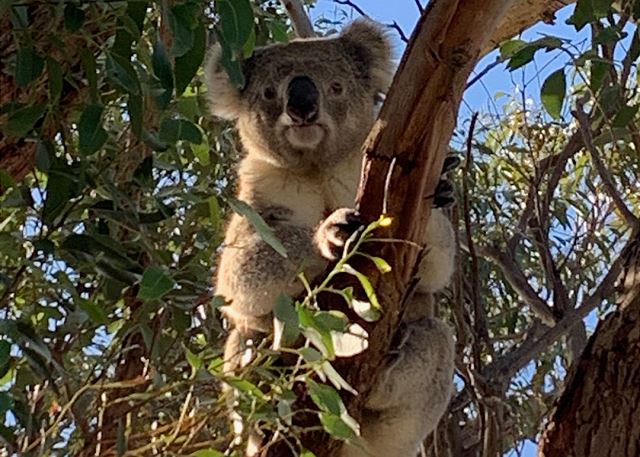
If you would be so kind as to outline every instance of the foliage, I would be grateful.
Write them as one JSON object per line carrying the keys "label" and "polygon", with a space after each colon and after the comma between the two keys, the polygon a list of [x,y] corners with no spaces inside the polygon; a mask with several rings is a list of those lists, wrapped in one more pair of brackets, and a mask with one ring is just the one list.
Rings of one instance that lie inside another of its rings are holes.
{"label": "foliage", "polygon": [[[356,425],[345,410],[337,391],[350,389],[331,365],[342,336],[362,337],[342,313],[316,310],[315,298],[320,291],[339,294],[364,321],[375,321],[385,306],[378,304],[367,278],[348,266],[374,226],[357,236],[327,280],[312,289],[299,303],[282,296],[275,312],[278,324],[273,339],[256,346],[256,360],[235,378],[222,374],[221,344],[225,336],[209,286],[212,260],[220,244],[224,217],[232,209],[248,217],[275,250],[282,248],[253,210],[233,199],[233,166],[239,156],[233,131],[207,117],[201,68],[209,36],[215,35],[223,46],[226,69],[238,85],[244,84],[238,61],[259,45],[292,37],[284,11],[274,0],[220,0],[206,4],[192,0],[165,2],[0,2],[0,24],[11,32],[0,37],[0,85],[11,89],[0,93],[0,166],[9,155],[33,155],[34,168],[24,177],[0,169],[0,412],[7,415],[0,432],[8,450],[28,455],[73,454],[143,455],[154,452],[216,457],[230,445],[226,408],[229,393],[220,392],[220,379],[232,386],[240,415],[294,441],[301,432],[293,421],[301,388],[307,393],[324,429],[337,438],[354,439]],[[530,41],[515,39],[501,45],[501,60],[525,82],[513,96],[495,96],[495,108],[460,126],[452,145],[467,157],[458,208],[455,212],[462,249],[457,281],[441,302],[456,329],[460,364],[449,418],[467,439],[467,448],[482,448],[482,438],[491,433],[501,437],[500,452],[515,448],[525,438],[534,438],[572,360],[584,344],[585,324],[551,338],[554,323],[578,322],[589,313],[588,325],[615,303],[612,282],[607,274],[627,240],[640,206],[640,151],[638,78],[639,34],[631,19],[637,19],[639,2],[628,2],[627,14],[612,13],[611,2],[579,0],[569,21],[578,30],[591,29],[591,37],[585,42],[549,35]],[[333,290],[328,279],[341,272],[354,276],[368,293],[368,302],[355,300],[351,289]],[[370,258],[383,273],[390,268],[383,259]],[[290,345],[301,333],[307,341],[300,349]],[[293,356],[293,364],[282,366],[277,356]],[[540,71],[535,65],[543,55],[547,63]],[[471,149],[465,147],[472,126]],[[337,25],[325,18],[323,28]]]}
{"label": "foliage", "polygon": [[[2,2],[1,20],[9,43],[1,53],[2,66],[9,74],[0,109],[3,155],[13,145],[32,146],[36,167],[21,181],[0,170],[0,334],[1,413],[7,417],[0,431],[8,449],[27,454],[47,454],[50,449],[73,453],[89,452],[102,432],[102,454],[171,449],[185,453],[225,443],[226,423],[218,381],[220,348],[224,333],[215,312],[208,281],[233,185],[232,167],[238,156],[235,138],[228,125],[213,122],[208,118],[200,74],[209,36],[218,35],[237,66],[238,52],[250,54],[255,45],[288,38],[290,26],[276,2],[136,2]],[[188,432],[197,425],[198,433]]]}

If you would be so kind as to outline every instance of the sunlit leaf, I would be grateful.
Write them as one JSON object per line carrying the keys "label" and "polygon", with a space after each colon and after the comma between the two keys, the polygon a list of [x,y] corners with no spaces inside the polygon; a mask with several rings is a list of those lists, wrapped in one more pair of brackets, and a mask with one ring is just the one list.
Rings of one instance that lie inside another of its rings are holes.
{"label": "sunlit leaf", "polygon": [[549,114],[555,119],[560,119],[564,100],[566,93],[566,83],[564,71],[565,70],[561,69],[552,73],[544,82],[541,89],[541,100],[544,107]]}

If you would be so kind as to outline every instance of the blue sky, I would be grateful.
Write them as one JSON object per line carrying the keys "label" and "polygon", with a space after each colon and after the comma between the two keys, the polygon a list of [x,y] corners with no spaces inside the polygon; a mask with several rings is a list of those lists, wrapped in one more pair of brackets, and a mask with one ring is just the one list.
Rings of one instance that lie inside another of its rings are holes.
{"label": "blue sky", "polygon": [[[561,67],[567,60],[558,53],[537,53],[535,66],[511,74],[501,65],[497,66],[482,78],[481,82],[474,85],[466,92],[460,112],[460,119],[469,118],[472,111],[480,111],[495,110],[494,95],[498,92],[513,93],[516,87],[521,87],[522,81],[527,82],[527,96],[537,100],[541,84],[547,75]],[[419,11],[414,0],[357,0],[353,2],[374,19],[387,24],[395,22],[400,26],[406,35],[410,35],[419,17]],[[550,34],[564,38],[578,39],[587,38],[586,30],[578,35],[573,27],[564,23],[573,11],[573,6],[569,6],[558,12],[556,23],[552,25],[540,24],[523,33],[521,39],[534,40],[546,34]],[[344,20],[344,11],[349,11],[349,7],[337,4],[331,0],[318,0],[316,7],[312,11],[313,18],[324,17],[331,20]],[[509,456],[534,457],[536,453],[536,443],[526,442],[519,453],[512,452]],[[494,51],[482,59],[477,67],[477,72],[496,59],[498,53]],[[404,48],[402,42],[396,34],[396,54],[399,59]],[[352,18],[358,17],[359,13],[352,11]]]}

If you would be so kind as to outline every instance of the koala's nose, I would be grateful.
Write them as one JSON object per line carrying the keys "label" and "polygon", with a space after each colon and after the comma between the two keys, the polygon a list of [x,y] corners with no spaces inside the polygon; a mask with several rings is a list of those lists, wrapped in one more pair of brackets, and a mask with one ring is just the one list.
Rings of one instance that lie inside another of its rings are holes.
{"label": "koala's nose", "polygon": [[319,93],[317,88],[311,79],[305,76],[300,76],[292,79],[289,85],[288,90],[287,113],[296,124],[306,124],[313,123],[318,117],[318,107]]}

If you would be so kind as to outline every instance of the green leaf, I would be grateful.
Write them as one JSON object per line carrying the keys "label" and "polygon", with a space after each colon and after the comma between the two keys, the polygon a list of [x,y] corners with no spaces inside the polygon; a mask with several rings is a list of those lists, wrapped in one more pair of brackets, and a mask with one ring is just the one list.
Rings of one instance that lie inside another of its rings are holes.
{"label": "green leaf", "polygon": [[591,85],[592,91],[597,92],[601,88],[607,74],[611,67],[609,63],[601,60],[593,60],[590,65]]}
{"label": "green leaf", "polygon": [[500,45],[500,55],[502,59],[506,59],[511,57],[517,52],[526,46],[527,42],[523,40],[519,39],[514,39],[505,42]]}
{"label": "green leaf", "polygon": [[68,2],[65,7],[64,12],[64,18],[65,28],[70,32],[74,32],[78,30],[82,27],[85,19],[85,12],[79,6],[72,2]]}
{"label": "green leaf", "polygon": [[218,31],[217,32],[218,41],[222,49],[221,60],[220,60],[223,67],[229,76],[231,83],[237,87],[240,88],[244,87],[246,81],[242,69],[241,65],[236,52],[232,50],[229,43],[226,42],[226,39],[223,34]]}
{"label": "green leaf", "polygon": [[616,27],[606,27],[597,34],[593,41],[594,44],[611,44],[621,40],[625,38],[628,34],[620,30]]}
{"label": "green leaf", "polygon": [[39,104],[34,104],[17,110],[10,114],[5,125],[3,127],[3,131],[9,136],[19,137],[20,138],[26,136],[34,127],[38,120],[42,117],[46,110],[46,106]]}
{"label": "green leaf", "polygon": [[10,359],[10,353],[11,345],[8,341],[4,340],[0,340],[0,368],[8,364]]}
{"label": "green leaf", "polygon": [[140,83],[136,72],[129,59],[113,53],[107,55],[106,65],[107,75],[117,87],[119,87],[123,92],[135,95],[140,95],[141,93]]}
{"label": "green leaf", "polygon": [[53,160],[49,170],[47,182],[46,196],[42,212],[42,216],[43,222],[50,227],[59,214],[60,215],[70,200],[79,194],[84,183],[84,176],[82,168],[76,163],[69,164],[63,159]]}
{"label": "green leaf", "polygon": [[102,125],[102,115],[105,108],[101,105],[93,104],[87,106],[83,112],[78,123],[79,137],[79,151],[85,155],[89,155],[98,151],[104,144],[108,137],[107,133]]}
{"label": "green leaf", "polygon": [[325,431],[335,438],[345,440],[349,440],[356,437],[354,430],[341,418],[335,415],[327,413],[320,413],[319,417]]}
{"label": "green leaf", "polygon": [[631,106],[626,105],[621,107],[615,116],[614,120],[612,122],[612,126],[620,128],[628,126],[630,122],[632,122],[638,113],[639,105]]}
{"label": "green leaf", "polygon": [[189,455],[192,457],[224,457],[224,455],[222,452],[212,449],[201,449]]}
{"label": "green leaf", "polygon": [[174,144],[179,141],[184,140],[194,144],[201,144],[203,141],[203,137],[202,132],[198,126],[192,122],[184,119],[164,119],[160,128],[159,137],[160,141],[167,143]]}
{"label": "green leaf", "polygon": [[145,269],[142,278],[139,291],[137,297],[144,301],[151,301],[160,299],[174,288],[175,284],[174,280],[164,272],[162,268],[156,266],[152,266]]}
{"label": "green leaf", "polygon": [[47,69],[49,89],[49,102],[54,105],[58,103],[62,90],[63,82],[63,78],[61,66],[58,62],[51,58],[47,58]]}
{"label": "green leaf", "polygon": [[111,50],[120,56],[127,57],[131,56],[131,46],[134,40],[137,40],[141,34],[143,28],[143,24],[147,11],[148,2],[142,1],[128,1],[125,14],[118,19],[116,36]]}
{"label": "green leaf", "polygon": [[175,58],[175,71],[174,69],[176,95],[181,95],[192,80],[203,62],[206,49],[206,30],[203,23],[199,23],[193,32],[193,44],[189,50],[182,55]]}
{"label": "green leaf", "polygon": [[18,49],[17,53],[15,74],[15,78],[18,86],[23,87],[27,86],[32,81],[39,77],[43,70],[44,66],[44,61],[32,47],[25,47]]}
{"label": "green leaf", "polygon": [[549,75],[543,84],[541,90],[541,100],[544,107],[549,114],[555,119],[560,119],[563,104],[566,93],[566,83],[564,70],[560,69]]}
{"label": "green leaf", "polygon": [[374,256],[369,256],[367,255],[366,257],[373,261],[380,273],[385,274],[391,271],[392,269],[388,262],[382,258]]}
{"label": "green leaf", "polygon": [[198,20],[199,8],[197,4],[182,3],[174,6],[169,10],[168,17],[169,24],[171,31],[173,40],[171,52],[174,57],[182,56],[192,49],[194,42],[194,30],[198,24]]}
{"label": "green leaf", "polygon": [[97,102],[99,100],[98,96],[97,83],[97,74],[96,63],[94,55],[86,48],[80,49],[80,56],[82,67],[88,82],[90,95],[93,102]]}
{"label": "green leaf", "polygon": [[0,392],[0,413],[4,414],[7,411],[12,408],[13,404],[13,399],[9,392],[3,392]]}
{"label": "green leaf", "polygon": [[158,35],[155,41],[153,49],[152,62],[153,72],[158,79],[164,91],[155,97],[157,103],[160,109],[165,109],[168,105],[173,94],[174,84],[173,69],[164,45],[164,44]]}
{"label": "green leaf", "polygon": [[287,258],[286,250],[279,239],[274,235],[273,231],[263,219],[251,206],[244,202],[230,197],[227,202],[233,211],[247,218],[263,241],[271,247],[280,255],[285,258]]}
{"label": "green leaf", "polygon": [[507,63],[507,68],[512,71],[525,65],[533,60],[536,52],[542,49],[546,49],[547,51],[558,48],[562,46],[562,40],[556,37],[548,36],[549,37],[544,37],[526,44],[522,44],[517,41],[511,45],[507,45],[507,51],[511,51],[512,55]]}
{"label": "green leaf", "polygon": [[341,397],[333,387],[323,384],[317,383],[311,380],[307,380],[307,384],[309,388],[309,392],[314,403],[323,411],[329,412],[339,417],[344,409]]}
{"label": "green leaf", "polygon": [[375,309],[380,310],[381,308],[374,289],[371,283],[367,277],[363,274],[356,270],[348,264],[344,264],[342,268],[342,272],[355,276],[359,281],[362,286],[365,293],[371,305]]}
{"label": "green leaf", "polygon": [[272,37],[273,41],[278,42],[287,43],[289,40],[286,24],[280,20],[275,19],[267,21],[267,26]]}
{"label": "green leaf", "polygon": [[79,299],[77,302],[78,307],[84,311],[92,322],[98,325],[105,325],[109,323],[108,313],[99,305],[91,300]]}
{"label": "green leaf", "polygon": [[254,27],[254,18],[252,6],[249,0],[217,0],[215,4],[220,20],[220,28],[226,42],[234,52],[240,52],[249,38]]}
{"label": "green leaf", "polygon": [[127,103],[127,109],[131,122],[132,130],[137,137],[140,138],[142,134],[144,109],[143,106],[143,97],[134,95],[129,95]]}
{"label": "green leaf", "polygon": [[198,144],[192,144],[191,149],[199,163],[204,166],[210,166],[210,146],[207,137],[203,135],[203,141]]}
{"label": "green leaf", "polygon": [[187,348],[185,348],[185,352],[186,358],[189,364],[194,372],[199,370],[202,366],[203,362],[202,358],[198,355],[192,352]]}
{"label": "green leaf", "polygon": [[315,349],[310,347],[303,347],[298,350],[299,353],[303,358],[306,362],[311,363],[319,361],[323,359],[323,355]]}
{"label": "green leaf", "polygon": [[274,310],[274,317],[284,325],[284,328],[281,335],[281,338],[285,345],[295,342],[300,333],[299,328],[299,319],[298,314],[291,300],[291,298],[283,294],[278,296]]}
{"label": "green leaf", "polygon": [[36,153],[35,157],[36,161],[36,165],[38,169],[45,172],[49,171],[51,164],[51,159],[54,155],[51,143],[40,140],[42,141],[39,141],[36,149]]}
{"label": "green leaf", "polygon": [[581,30],[584,26],[590,22],[595,19],[592,2],[594,0],[578,0],[575,7],[572,16],[565,22],[570,25],[573,25],[577,31]]}
{"label": "green leaf", "polygon": [[592,10],[594,15],[596,19],[606,17],[612,8],[613,0],[591,0],[592,4]]}

